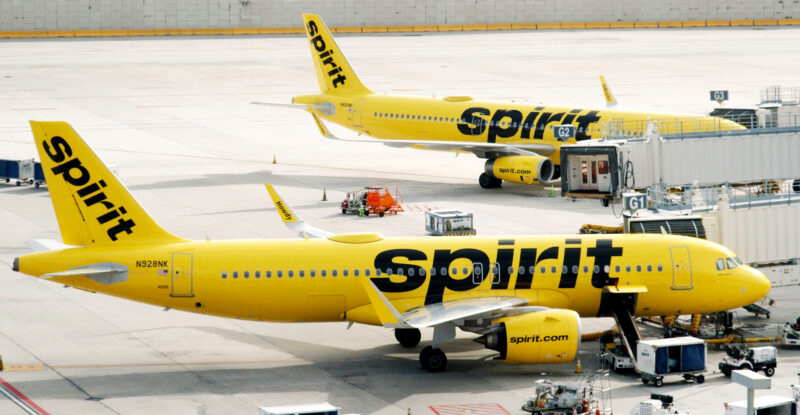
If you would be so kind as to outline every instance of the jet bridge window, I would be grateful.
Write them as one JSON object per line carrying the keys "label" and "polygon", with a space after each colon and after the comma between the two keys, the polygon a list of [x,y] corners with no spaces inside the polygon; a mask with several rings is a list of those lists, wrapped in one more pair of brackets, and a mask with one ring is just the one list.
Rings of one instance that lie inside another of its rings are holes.
{"label": "jet bridge window", "polygon": [[720,271],[725,270],[725,262],[723,258],[720,258],[716,260],[716,269]]}
{"label": "jet bridge window", "polygon": [[726,260],[728,268],[728,269],[732,269],[731,270],[737,267],[737,265],[733,258],[727,258]]}

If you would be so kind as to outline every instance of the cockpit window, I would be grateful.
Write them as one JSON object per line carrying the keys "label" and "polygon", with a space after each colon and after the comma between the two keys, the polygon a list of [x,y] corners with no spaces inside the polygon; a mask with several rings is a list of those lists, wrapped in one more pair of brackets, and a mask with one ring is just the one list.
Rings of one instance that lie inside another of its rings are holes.
{"label": "cockpit window", "polygon": [[719,270],[721,271],[725,269],[725,262],[723,258],[719,258],[721,259],[717,259],[716,264],[717,270]]}
{"label": "cockpit window", "polygon": [[743,261],[738,257],[734,257],[735,262],[740,265],[743,265]]}
{"label": "cockpit window", "polygon": [[733,258],[727,258],[726,260],[728,268],[729,269],[733,269],[737,267],[737,265]]}

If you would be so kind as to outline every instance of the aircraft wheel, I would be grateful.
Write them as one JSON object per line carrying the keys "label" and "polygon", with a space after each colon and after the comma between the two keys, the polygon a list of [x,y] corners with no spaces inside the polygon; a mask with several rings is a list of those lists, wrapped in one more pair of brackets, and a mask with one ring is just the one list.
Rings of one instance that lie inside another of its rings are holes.
{"label": "aircraft wheel", "polygon": [[378,217],[384,217],[384,213],[385,215],[384,211],[380,211],[378,215],[380,216]]}
{"label": "aircraft wheel", "polygon": [[343,209],[341,210],[343,215],[346,214],[347,214],[347,210],[345,209]]}
{"label": "aircraft wheel", "polygon": [[481,187],[485,189],[496,188],[500,188],[502,185],[502,180],[491,176],[483,172],[479,177],[479,183]]}
{"label": "aircraft wheel", "polygon": [[442,349],[434,349],[430,346],[426,346],[420,353],[420,362],[424,370],[431,372],[441,372],[445,370],[447,363],[447,359],[445,353],[440,350]]}
{"label": "aircraft wheel", "polygon": [[649,380],[645,378],[642,378],[641,380],[643,384],[647,385],[649,382]]}
{"label": "aircraft wheel", "polygon": [[656,387],[661,387],[663,384],[663,380],[660,378],[658,378],[653,382]]}
{"label": "aircraft wheel", "polygon": [[705,377],[704,379],[704,375],[699,375],[695,377],[695,381],[699,384],[700,384],[704,383]]}
{"label": "aircraft wheel", "polygon": [[770,377],[774,375],[775,369],[771,367],[769,367],[764,369],[764,372],[767,377]]}
{"label": "aircraft wheel", "polygon": [[602,198],[601,201],[601,205],[604,207],[608,207],[609,205],[609,199],[607,198]]}
{"label": "aircraft wheel", "polygon": [[409,348],[417,346],[419,344],[421,337],[421,333],[419,329],[395,329],[394,332],[395,337],[399,344],[405,347]]}

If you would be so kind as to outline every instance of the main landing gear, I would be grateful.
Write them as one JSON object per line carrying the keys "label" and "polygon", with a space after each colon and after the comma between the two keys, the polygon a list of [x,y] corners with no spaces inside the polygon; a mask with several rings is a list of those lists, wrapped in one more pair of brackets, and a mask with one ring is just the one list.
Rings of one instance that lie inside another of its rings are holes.
{"label": "main landing gear", "polygon": [[479,176],[479,183],[481,187],[485,189],[494,188],[500,188],[502,185],[502,180],[484,173]]}
{"label": "main landing gear", "polygon": [[420,353],[420,362],[423,369],[429,372],[440,372],[444,371],[447,365],[447,359],[445,353],[440,349],[427,346]]}
{"label": "main landing gear", "polygon": [[419,344],[421,337],[421,333],[419,329],[413,329],[415,328],[408,329],[400,328],[394,330],[395,337],[399,344],[405,347],[409,348],[417,346]]}

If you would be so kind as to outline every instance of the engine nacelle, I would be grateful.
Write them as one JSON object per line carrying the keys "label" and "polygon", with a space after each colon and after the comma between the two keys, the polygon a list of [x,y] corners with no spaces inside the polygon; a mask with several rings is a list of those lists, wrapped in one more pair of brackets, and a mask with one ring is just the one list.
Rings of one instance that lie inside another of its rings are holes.
{"label": "engine nacelle", "polygon": [[574,361],[581,339],[579,315],[573,310],[553,309],[533,312],[515,316],[501,318],[493,322],[497,328],[477,340],[482,343],[488,348],[500,352],[500,360],[516,363],[561,363]]}
{"label": "engine nacelle", "polygon": [[541,156],[513,155],[515,156],[506,156],[488,160],[485,164],[485,171],[487,175],[503,180],[516,183],[527,184],[533,183],[537,180],[541,182],[551,180],[554,175],[554,165],[551,159]]}

